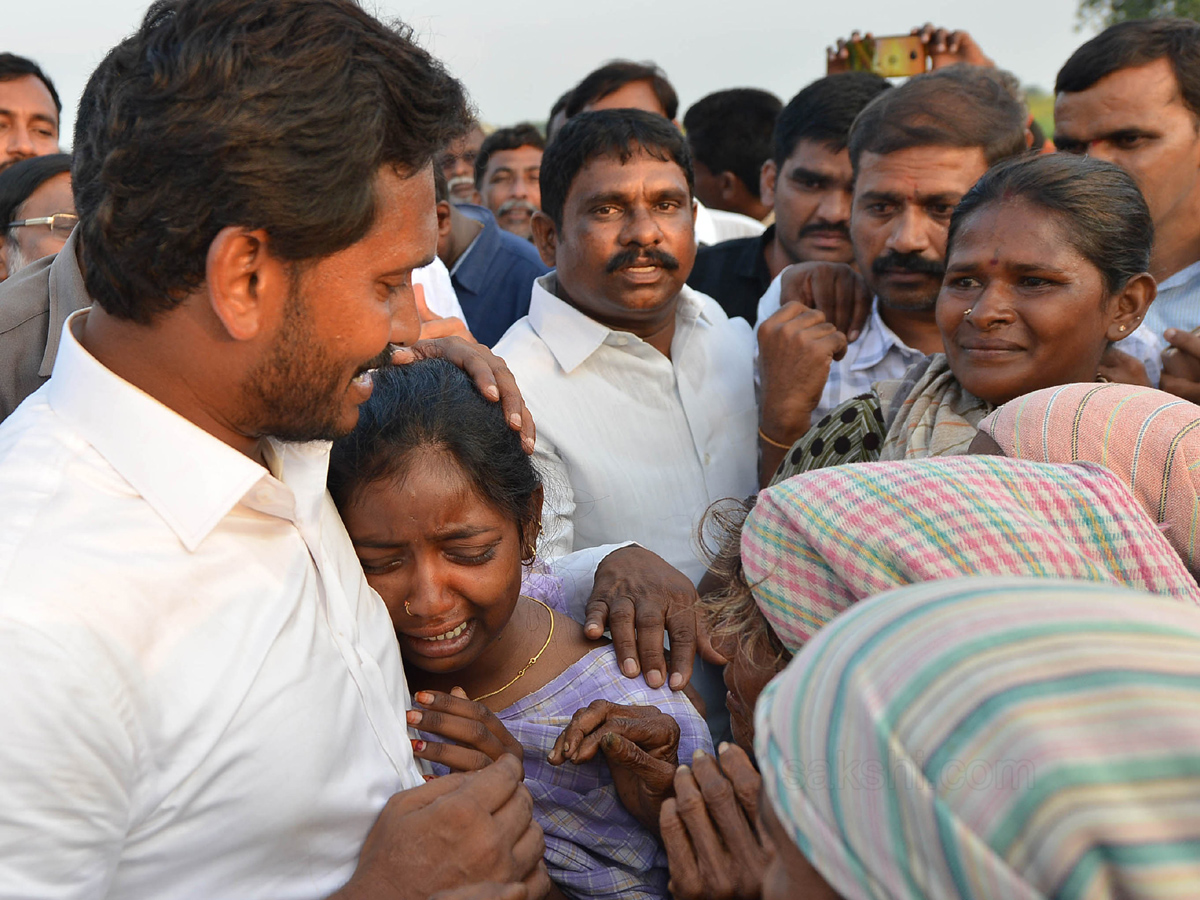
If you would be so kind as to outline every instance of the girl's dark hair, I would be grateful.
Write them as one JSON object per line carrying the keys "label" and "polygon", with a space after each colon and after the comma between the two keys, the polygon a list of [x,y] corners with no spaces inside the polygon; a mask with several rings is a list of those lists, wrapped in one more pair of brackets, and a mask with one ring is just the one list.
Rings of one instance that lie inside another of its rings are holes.
{"label": "girl's dark hair", "polygon": [[1109,296],[1123,288],[1130,278],[1149,269],[1154,230],[1147,204],[1133,179],[1124,170],[1112,164],[1088,157],[1059,153],[1048,155],[1024,156],[1003,162],[989,170],[961,200],[953,212],[947,239],[947,259],[966,220],[982,208],[993,203],[1022,199],[1058,216],[1066,226],[1071,245],[1101,272]]}
{"label": "girl's dark hair", "polygon": [[[340,510],[353,503],[358,487],[385,479],[401,478],[408,470],[412,452],[428,448],[445,451],[457,462],[478,492],[499,511],[516,522],[523,542],[539,512],[533,501],[540,486],[540,479],[516,432],[507,424],[500,404],[485,400],[467,374],[446,360],[431,359],[407,365],[384,367],[374,372],[374,388],[370,399],[360,407],[359,421],[353,432],[333,444],[327,487]],[[531,558],[533,547],[523,547],[526,558]]]}

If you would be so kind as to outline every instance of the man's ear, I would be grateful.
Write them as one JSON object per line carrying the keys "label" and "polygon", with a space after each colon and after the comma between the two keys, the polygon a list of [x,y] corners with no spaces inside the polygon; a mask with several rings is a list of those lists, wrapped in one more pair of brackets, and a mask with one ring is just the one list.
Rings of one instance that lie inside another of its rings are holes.
{"label": "man's ear", "polygon": [[553,221],[546,213],[538,211],[531,217],[531,225],[533,241],[544,264],[552,268],[556,268],[556,229]]}
{"label": "man's ear", "polygon": [[9,258],[9,249],[8,242],[1,233],[0,236],[0,281],[6,280],[9,275],[9,270],[8,266]]}
{"label": "man's ear", "polygon": [[730,203],[736,202],[740,198],[741,180],[733,172],[728,170],[721,173],[718,177],[720,195],[725,202]]}
{"label": "man's ear", "polygon": [[231,226],[221,230],[210,245],[206,261],[206,286],[211,308],[230,338],[241,341],[254,340],[275,321],[281,318],[291,289],[290,266],[269,253],[269,236],[264,229],[252,230]]}
{"label": "man's ear", "polygon": [[776,163],[773,159],[769,159],[763,163],[760,172],[760,197],[763,204],[773,208],[775,201],[775,192],[778,170]]}
{"label": "man's ear", "polygon": [[1111,317],[1106,336],[1109,341],[1115,342],[1127,337],[1140,325],[1149,306],[1156,296],[1157,288],[1155,281],[1148,273],[1141,273],[1130,278],[1124,287],[1110,300],[1108,311]]}
{"label": "man's ear", "polygon": [[447,201],[438,201],[436,206],[438,226],[437,227],[439,239],[444,238],[449,235],[452,226],[451,209],[451,204]]}

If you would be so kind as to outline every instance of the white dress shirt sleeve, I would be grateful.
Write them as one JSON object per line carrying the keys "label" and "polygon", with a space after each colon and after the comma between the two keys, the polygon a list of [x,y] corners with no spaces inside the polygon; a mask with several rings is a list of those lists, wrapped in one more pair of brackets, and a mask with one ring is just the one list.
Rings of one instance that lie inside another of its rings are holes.
{"label": "white dress shirt sleeve", "polygon": [[583,623],[586,617],[586,606],[593,590],[596,571],[600,563],[609,555],[617,550],[630,546],[638,546],[635,541],[627,541],[622,543],[606,544],[580,550],[573,552],[554,560],[552,569],[555,575],[562,579],[569,615],[578,622]]}
{"label": "white dress shirt sleeve", "polygon": [[781,283],[782,271],[772,281],[766,291],[760,299],[757,307],[755,331],[756,336],[760,324],[781,308]]}
{"label": "white dress shirt sleeve", "polygon": [[0,872],[0,898],[95,898],[107,895],[131,821],[138,747],[132,735],[128,693],[107,676],[105,659],[85,658],[49,639],[32,627],[9,621],[0,624],[0,743]]}

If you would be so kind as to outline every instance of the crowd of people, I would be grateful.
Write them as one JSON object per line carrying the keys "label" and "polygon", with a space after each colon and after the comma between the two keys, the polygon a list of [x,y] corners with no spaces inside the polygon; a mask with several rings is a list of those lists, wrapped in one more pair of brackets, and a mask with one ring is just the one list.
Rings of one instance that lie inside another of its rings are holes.
{"label": "crowd of people", "polygon": [[827,74],[783,100],[744,86],[707,95],[683,113],[669,77],[652,62],[608,61],[565,92],[540,123],[485,127],[461,84],[398,23],[383,23],[351,0],[155,0],[137,31],[106,53],[80,97],[70,153],[61,152],[61,98],[34,60],[0,53],[0,892],[0,898],[740,898],[1193,898],[1200,895],[1200,283],[1200,22],[1167,18],[1117,24],[1079,46],[1058,72],[1052,135],[1031,117],[1020,83],[964,32],[914,27],[929,70],[900,81],[850,67],[852,36],[830,47]]}

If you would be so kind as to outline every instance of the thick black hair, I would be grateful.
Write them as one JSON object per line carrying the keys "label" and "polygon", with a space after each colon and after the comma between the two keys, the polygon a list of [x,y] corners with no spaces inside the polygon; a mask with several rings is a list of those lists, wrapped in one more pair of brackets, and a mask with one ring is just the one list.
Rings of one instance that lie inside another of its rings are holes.
{"label": "thick black hair", "polygon": [[546,143],[540,131],[532,123],[524,122],[511,127],[498,129],[485,137],[475,161],[474,177],[477,188],[482,188],[482,183],[490,156],[497,151],[514,150],[524,146],[531,146],[541,149],[545,148]]}
{"label": "thick black hair", "polygon": [[716,175],[727,171],[733,173],[755,197],[760,195],[760,171],[763,163],[771,156],[773,136],[776,120],[783,106],[779,98],[767,91],[750,88],[738,88],[715,92],[704,97],[688,109],[683,120],[687,141],[694,159],[701,162]]}
{"label": "thick black hair", "polygon": [[976,66],[958,65],[915,76],[899,87],[879,94],[856,118],[851,129],[848,144],[852,166],[856,172],[863,152],[884,155],[915,147],[936,146],[963,148],[980,147],[989,165],[1023,152],[1026,148],[1026,112],[1020,98],[1013,93],[1004,72]]}
{"label": "thick black hair", "polygon": [[37,63],[27,58],[3,51],[0,55],[0,82],[13,80],[31,75],[39,79],[46,87],[52,98],[57,112],[61,114],[62,104],[58,93],[53,83]]}
{"label": "thick black hair", "polygon": [[1078,48],[1058,72],[1054,93],[1074,93],[1089,89],[1099,80],[1119,70],[1145,65],[1162,58],[1170,60],[1185,105],[1195,114],[1200,115],[1200,22],[1181,18],[1158,18],[1127,21],[1111,26]]}
{"label": "thick black hair", "polygon": [[612,60],[585,76],[570,93],[566,106],[566,114],[569,119],[579,114],[588,105],[614,92],[627,84],[639,81],[649,81],[655,95],[669,120],[674,120],[678,111],[678,95],[662,70],[653,62],[635,62],[627,60]]}
{"label": "thick black hair", "polygon": [[0,230],[15,219],[19,208],[35,190],[52,177],[71,172],[71,155],[60,153],[31,158],[19,161],[0,173]]}
{"label": "thick black hair", "polygon": [[[540,512],[533,500],[542,483],[530,457],[525,453],[520,436],[507,425],[501,405],[485,399],[467,374],[446,360],[430,359],[406,365],[380,368],[374,374],[374,387],[370,399],[360,407],[358,422],[353,432],[333,443],[327,482],[333,500],[340,510],[355,502],[358,488],[381,481],[403,478],[418,451],[432,449],[446,452],[456,461],[480,495],[505,516],[516,523],[523,542]],[[524,547],[527,558],[534,548]]]}
{"label": "thick black hair", "polygon": [[271,236],[271,253],[291,262],[321,258],[355,243],[369,231],[376,214],[375,178],[383,165],[405,174],[423,169],[443,145],[467,128],[470,116],[463,88],[436,60],[413,42],[409,27],[377,21],[351,0],[156,0],[138,32],[118,45],[90,78],[81,102],[86,128],[76,129],[76,202],[80,217],[80,241],[89,295],[111,315],[143,323],[168,310],[203,282],[208,248],[218,232],[228,226],[265,229]]}
{"label": "thick black hair", "polygon": [[844,150],[848,143],[851,128],[856,118],[869,103],[892,86],[885,78],[869,72],[852,72],[823,77],[806,86],[789,101],[778,117],[773,134],[773,159],[781,168],[802,140],[817,142],[836,152]]}
{"label": "thick black hair", "polygon": [[1024,155],[990,168],[961,200],[953,212],[948,232],[946,256],[948,260],[956,237],[971,216],[990,204],[1023,200],[1056,216],[1065,225],[1071,245],[1101,272],[1109,296],[1122,289],[1131,277],[1149,270],[1154,231],[1150,210],[1132,177],[1118,166],[1089,157],[1058,153],[1047,155]]}
{"label": "thick black hair", "polygon": [[670,121],[654,114],[634,109],[614,109],[582,113],[568,120],[547,148],[542,160],[540,182],[542,211],[552,219],[556,228],[561,229],[564,204],[571,185],[578,174],[590,160],[600,157],[616,158],[623,164],[640,152],[658,160],[677,163],[684,172],[690,193],[694,187],[694,174],[689,150],[681,133]]}

